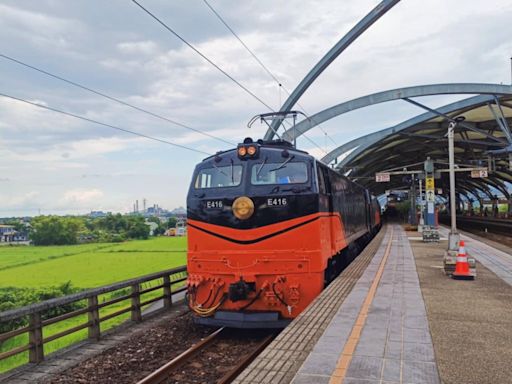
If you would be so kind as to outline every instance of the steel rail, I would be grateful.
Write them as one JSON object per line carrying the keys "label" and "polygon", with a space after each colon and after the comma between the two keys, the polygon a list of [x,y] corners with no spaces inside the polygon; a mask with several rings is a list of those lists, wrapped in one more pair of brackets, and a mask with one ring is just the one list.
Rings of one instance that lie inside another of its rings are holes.
{"label": "steel rail", "polygon": [[227,372],[224,376],[217,381],[217,384],[228,384],[232,382],[254,359],[273,341],[276,335],[272,334],[266,337],[258,344],[256,348],[241,361],[231,370]]}
{"label": "steel rail", "polygon": [[[483,231],[488,230],[488,232],[509,237],[511,237],[512,233],[512,220],[494,218],[490,217],[479,217],[457,216],[457,222],[460,227],[465,230],[474,229]],[[440,221],[444,223],[449,216],[445,215],[440,216]]]}
{"label": "steel rail", "polygon": [[195,344],[185,351],[143,379],[137,382],[137,384],[158,384],[168,379],[170,372],[186,363],[190,359],[195,356],[207,347],[212,344],[223,331],[224,327],[217,330],[201,341]]}
{"label": "steel rail", "polygon": [[[224,327],[217,330],[204,339],[192,346],[188,349],[141,380],[136,383],[139,384],[159,384],[169,379],[172,372],[187,363],[193,358],[217,341],[219,337],[225,329]],[[216,382],[219,384],[229,384],[262,352],[264,348],[274,340],[276,334],[270,334],[258,343],[255,348],[222,377]]]}

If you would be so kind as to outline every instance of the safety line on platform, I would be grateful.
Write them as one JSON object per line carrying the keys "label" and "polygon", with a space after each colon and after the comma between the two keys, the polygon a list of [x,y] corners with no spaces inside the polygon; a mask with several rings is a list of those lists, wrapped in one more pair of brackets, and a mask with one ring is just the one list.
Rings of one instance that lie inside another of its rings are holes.
{"label": "safety line on platform", "polygon": [[393,239],[394,229],[395,228],[391,227],[391,232],[384,256],[381,261],[377,272],[359,313],[350,335],[346,343],[329,382],[329,384],[342,384],[360,338],[362,330],[365,324],[369,309],[373,301],[389,255],[390,253]]}

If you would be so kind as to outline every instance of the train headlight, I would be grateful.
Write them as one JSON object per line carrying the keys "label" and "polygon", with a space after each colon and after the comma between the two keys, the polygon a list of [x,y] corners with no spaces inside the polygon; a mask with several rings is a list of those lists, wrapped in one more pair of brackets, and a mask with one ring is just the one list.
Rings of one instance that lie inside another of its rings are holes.
{"label": "train headlight", "polygon": [[257,148],[254,146],[250,146],[247,148],[247,152],[249,156],[254,156],[257,152]]}
{"label": "train headlight", "polygon": [[243,157],[247,154],[247,150],[246,147],[242,146],[241,145],[238,149],[238,153],[239,157]]}
{"label": "train headlight", "polygon": [[254,205],[253,201],[249,198],[244,196],[239,197],[233,202],[232,209],[234,216],[241,220],[245,220],[252,216],[254,212]]}

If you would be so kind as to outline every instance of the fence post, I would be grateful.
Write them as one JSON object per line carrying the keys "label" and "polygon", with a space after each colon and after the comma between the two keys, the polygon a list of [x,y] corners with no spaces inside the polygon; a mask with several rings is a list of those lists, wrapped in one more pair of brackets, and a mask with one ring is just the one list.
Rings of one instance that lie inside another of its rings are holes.
{"label": "fence post", "polygon": [[29,324],[30,328],[29,333],[29,341],[30,345],[29,354],[29,363],[38,363],[44,361],[43,338],[41,318],[40,313],[34,313],[29,316]]}
{"label": "fence post", "polygon": [[164,308],[166,309],[170,309],[172,305],[171,281],[169,275],[165,275],[163,278],[163,298]]}
{"label": "fence post", "polygon": [[133,285],[132,286],[132,292],[131,307],[132,305],[131,314],[131,320],[135,322],[140,322],[142,321],[142,317],[140,305],[140,287],[138,283]]}
{"label": "fence post", "polygon": [[98,304],[98,296],[94,295],[94,296],[88,298],[88,322],[89,320],[88,335],[89,339],[93,339],[98,340],[100,339],[100,322]]}

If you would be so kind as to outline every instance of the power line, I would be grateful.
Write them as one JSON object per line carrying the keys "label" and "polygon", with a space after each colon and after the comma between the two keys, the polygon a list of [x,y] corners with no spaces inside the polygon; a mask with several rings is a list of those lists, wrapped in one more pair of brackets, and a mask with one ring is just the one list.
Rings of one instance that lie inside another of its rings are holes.
{"label": "power line", "polygon": [[214,139],[234,146],[235,144],[231,142],[215,136],[208,133],[176,121],[165,117],[158,114],[129,103],[104,93],[93,89],[81,84],[65,78],[29,64],[4,54],[0,53],[0,57],[2,57],[13,62],[43,74],[79,88],[100,96],[115,102],[165,121]]}
{"label": "power line", "polygon": [[[265,102],[246,87],[230,75],[214,62],[201,52],[185,39],[171,28],[154,14],[142,5],[136,0],[131,1],[140,8],[161,25],[200,56],[224,75],[233,82],[263,105],[269,109],[269,110],[274,111],[274,109]],[[304,135],[306,139],[314,145],[321,150],[325,152],[320,146],[311,139]]]}
{"label": "power line", "polygon": [[185,44],[204,59],[237,85],[267,108],[271,110],[274,109],[267,104],[260,98],[238,81],[221,68],[215,63],[186,40],[180,35],[172,29],[160,19],[146,8],[140,4],[137,0],[132,0],[132,2],[142,9],[145,12]]}
{"label": "power line", "polygon": [[[224,25],[233,35],[249,53],[257,62],[278,85],[281,88],[289,95],[291,94],[288,90],[282,83],[264,64],[248,46],[244,42],[232,28],[228,24],[223,18],[213,7],[207,0],[202,0],[207,6]],[[328,134],[323,128],[320,124],[318,126],[327,137],[337,146],[337,144]],[[301,104],[297,102],[297,104],[303,111],[305,113],[306,117],[310,119],[305,109]],[[310,140],[314,144],[321,149],[317,144]],[[310,139],[303,133],[304,137]]]}
{"label": "power line", "polygon": [[225,26],[235,37],[245,48],[251,55],[269,75],[275,81],[280,85],[278,86],[282,86],[281,82],[276,78],[273,74],[263,63],[255,54],[242,40],[236,33],[227,23],[217,11],[209,4],[207,0],[203,0],[204,2],[208,7],[217,17]]}
{"label": "power line", "polygon": [[197,153],[204,154],[210,156],[211,154],[200,150],[166,140],[157,138],[144,134],[102,122],[72,113],[68,112],[41,104],[17,97],[1,93],[0,92],[0,96],[28,104],[37,107],[59,113],[68,116],[103,126],[120,131],[155,141],[162,143],[189,150]]}

